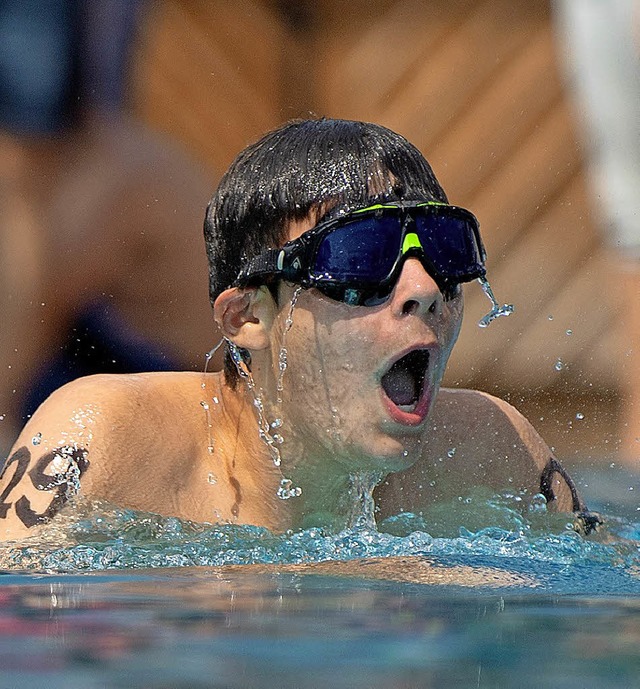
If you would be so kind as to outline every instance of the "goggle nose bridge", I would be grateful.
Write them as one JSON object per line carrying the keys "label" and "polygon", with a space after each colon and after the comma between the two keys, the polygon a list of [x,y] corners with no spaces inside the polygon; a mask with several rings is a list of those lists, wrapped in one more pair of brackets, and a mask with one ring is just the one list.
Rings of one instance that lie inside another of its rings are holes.
{"label": "goggle nose bridge", "polygon": [[416,223],[411,214],[405,211],[405,216],[402,222],[402,245],[400,248],[400,254],[396,263],[394,273],[397,273],[404,264],[407,258],[418,258],[424,267],[429,273],[433,268],[416,230]]}
{"label": "goggle nose bridge", "polygon": [[431,277],[435,278],[437,272],[424,247],[415,229],[415,221],[409,212],[405,212],[405,216],[403,220],[401,235],[402,239],[401,249],[393,268],[390,274],[385,281],[394,284],[397,280],[405,262],[409,258],[415,258],[419,260],[425,270]]}

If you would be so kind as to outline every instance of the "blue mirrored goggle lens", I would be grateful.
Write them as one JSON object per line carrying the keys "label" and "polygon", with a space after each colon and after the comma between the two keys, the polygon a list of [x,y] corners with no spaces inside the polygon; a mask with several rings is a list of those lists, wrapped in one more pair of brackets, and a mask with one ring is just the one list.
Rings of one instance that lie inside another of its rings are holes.
{"label": "blue mirrored goggle lens", "polygon": [[[400,215],[372,216],[355,219],[327,233],[318,246],[310,275],[315,280],[331,280],[355,284],[367,284],[378,283],[390,277],[400,255],[405,220]],[[432,267],[441,278],[453,280],[483,271],[483,258],[474,230],[468,221],[460,217],[430,213],[415,213],[414,222],[407,230],[417,235],[421,246]]]}
{"label": "blue mirrored goggle lens", "polygon": [[403,222],[399,216],[376,217],[370,216],[366,218],[358,218],[329,232],[319,244],[310,273],[314,279],[328,279],[349,282],[377,282],[390,274],[398,257],[399,245]]}
{"label": "blue mirrored goggle lens", "polygon": [[418,215],[414,216],[416,232],[424,249],[436,272],[443,277],[450,279],[462,278],[483,270],[483,256],[474,231],[470,223],[466,219],[452,215],[440,216],[435,214],[428,216]]}

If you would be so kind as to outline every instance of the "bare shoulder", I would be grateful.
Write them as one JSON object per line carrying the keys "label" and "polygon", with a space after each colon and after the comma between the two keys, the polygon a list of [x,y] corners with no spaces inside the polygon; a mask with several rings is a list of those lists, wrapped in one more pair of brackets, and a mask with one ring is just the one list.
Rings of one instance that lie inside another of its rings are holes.
{"label": "bare shoulder", "polygon": [[[147,441],[146,426],[149,422],[172,421],[173,417],[184,416],[185,400],[193,399],[198,387],[198,374],[178,372],[121,375],[103,374],[81,378],[59,388],[41,405],[20,434],[15,446],[31,443],[43,448],[48,448],[71,442],[85,445],[96,453],[106,446],[112,447],[122,438],[129,445],[138,443],[138,431],[142,440]],[[166,430],[166,423],[159,428]]]}
{"label": "bare shoulder", "polygon": [[524,491],[531,495],[543,492],[556,509],[571,510],[574,504],[571,480],[554,457],[548,446],[527,419],[510,404],[501,399],[484,392],[462,389],[441,389],[422,442],[423,450],[421,458],[409,469],[389,477],[385,490],[387,499],[394,503],[401,495],[406,508],[412,511],[435,499],[446,499],[471,490],[476,486],[485,486],[497,491]]}
{"label": "bare shoulder", "polygon": [[188,433],[189,414],[184,412],[184,400],[193,398],[198,386],[193,373],[163,374],[99,375],[79,379],[58,389],[44,402],[24,428],[13,447],[0,476],[0,539],[16,538],[30,534],[32,529],[50,520],[70,498],[82,489],[83,494],[102,499],[112,499],[122,492],[122,487],[140,482],[140,466],[157,458],[171,455],[172,433]]}
{"label": "bare shoulder", "polygon": [[436,439],[442,436],[454,439],[465,445],[470,445],[475,453],[484,452],[492,455],[501,448],[508,449],[512,456],[514,450],[524,451],[537,467],[542,468],[548,461],[550,450],[533,426],[517,409],[507,402],[486,392],[464,389],[441,389],[434,410],[431,427],[432,438]]}

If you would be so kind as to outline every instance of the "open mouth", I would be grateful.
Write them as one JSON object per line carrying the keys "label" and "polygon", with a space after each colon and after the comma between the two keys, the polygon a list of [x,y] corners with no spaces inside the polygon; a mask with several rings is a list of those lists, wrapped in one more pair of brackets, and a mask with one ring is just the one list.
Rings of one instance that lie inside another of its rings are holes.
{"label": "open mouth", "polygon": [[382,388],[391,402],[403,412],[414,412],[422,396],[430,359],[429,351],[425,349],[418,349],[410,352],[395,362],[387,372],[382,376],[381,381]]}

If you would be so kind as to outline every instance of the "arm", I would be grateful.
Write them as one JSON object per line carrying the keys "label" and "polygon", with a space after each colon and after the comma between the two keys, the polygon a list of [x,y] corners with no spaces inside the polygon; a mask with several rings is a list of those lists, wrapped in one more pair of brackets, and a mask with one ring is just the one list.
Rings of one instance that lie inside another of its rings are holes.
{"label": "arm", "polygon": [[38,527],[50,521],[70,499],[86,486],[87,481],[85,475],[101,456],[104,439],[94,440],[94,434],[103,435],[102,421],[105,393],[110,388],[105,376],[95,376],[74,382],[59,389],[40,407],[20,434],[8,457],[0,476],[0,540],[23,538],[36,532]]}
{"label": "arm", "polygon": [[55,391],[36,412],[17,440],[0,477],[0,540],[21,538],[34,534],[40,526],[50,521],[71,498],[81,492],[83,497],[114,503],[129,508],[204,520],[211,510],[194,499],[193,492],[203,471],[197,460],[204,443],[202,433],[206,431],[201,404],[201,375],[188,373],[146,373],[123,375],[94,375],[77,380]]}

